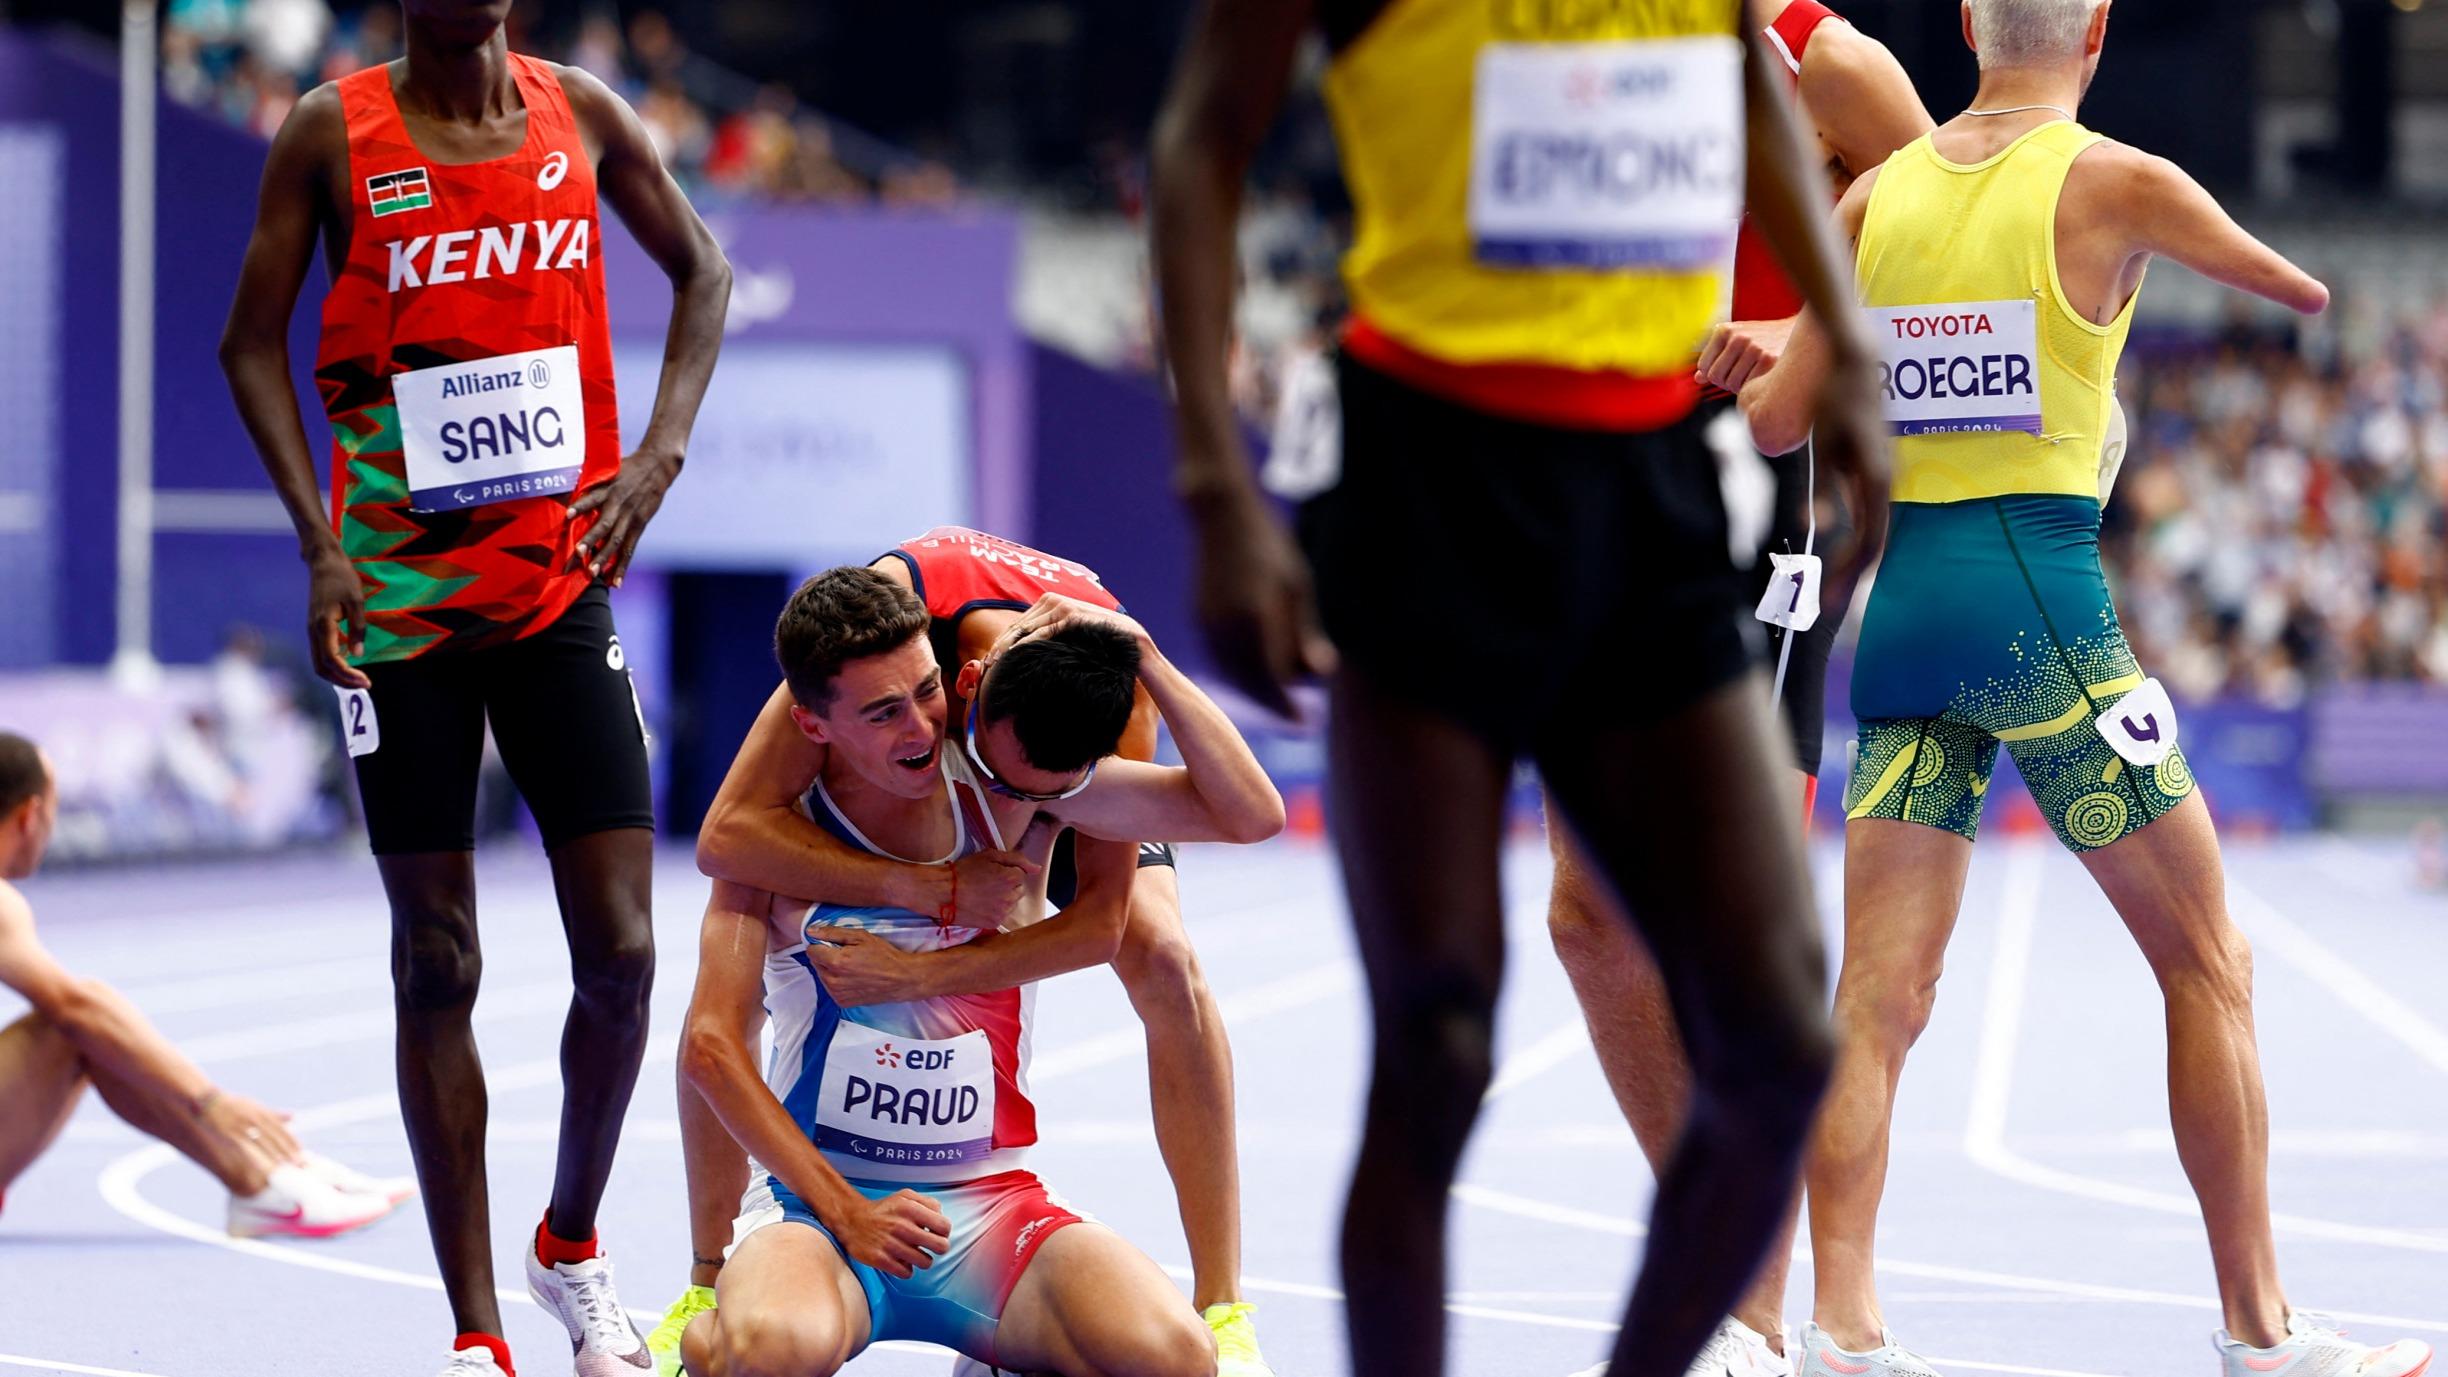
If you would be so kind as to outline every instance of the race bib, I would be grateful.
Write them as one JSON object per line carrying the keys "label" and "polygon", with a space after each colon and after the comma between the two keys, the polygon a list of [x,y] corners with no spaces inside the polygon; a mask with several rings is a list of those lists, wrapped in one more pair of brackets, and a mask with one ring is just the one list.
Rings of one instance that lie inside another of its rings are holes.
{"label": "race bib", "polygon": [[1731,253],[1742,209],[1745,176],[1742,43],[1729,35],[1660,40],[1486,45],[1476,59],[1468,220],[1477,260],[1488,265],[1533,269],[1697,271],[1719,267]]}
{"label": "race bib", "polygon": [[577,347],[568,345],[399,373],[392,378],[413,511],[451,511],[494,502],[573,492],[584,462],[586,429]]}
{"label": "race bib", "polygon": [[950,1039],[930,1040],[904,1037],[845,1021],[838,1023],[823,1062],[815,1142],[820,1149],[883,1165],[955,1167],[985,1158],[992,1150],[995,1086],[992,1052],[985,1031],[975,1030]]}
{"label": "race bib", "polygon": [[1755,612],[1759,620],[1798,633],[1810,630],[1820,614],[1821,558],[1814,554],[1770,553],[1772,569],[1767,588]]}
{"label": "race bib", "polygon": [[369,691],[334,685],[340,704],[344,742],[348,755],[353,758],[372,754],[379,748],[380,740],[379,724]]}
{"label": "race bib", "polygon": [[1868,309],[1867,313],[1880,349],[1879,378],[1886,416],[1896,435],[1907,436],[1964,432],[2043,431],[2038,381],[2037,304],[2033,299]]}
{"label": "race bib", "polygon": [[2157,767],[2177,747],[2178,727],[2173,705],[2163,685],[2154,676],[2104,710],[2094,720],[2094,727],[2120,757],[2136,767]]}

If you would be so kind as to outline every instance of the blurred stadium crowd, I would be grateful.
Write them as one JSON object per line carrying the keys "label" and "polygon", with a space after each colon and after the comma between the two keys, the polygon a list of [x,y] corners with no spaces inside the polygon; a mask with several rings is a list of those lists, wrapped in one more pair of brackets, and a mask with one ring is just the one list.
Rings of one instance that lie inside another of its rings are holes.
{"label": "blurred stadium crowd", "polygon": [[[2145,331],[2128,357],[2122,390],[2133,419],[2134,449],[2106,523],[2109,563],[2139,654],[2182,695],[2292,704],[2325,682],[2448,679],[2448,297],[2409,298],[2380,281],[2343,280],[2330,318],[2300,332],[2238,319],[2221,331]],[[627,96],[694,196],[806,202],[950,203],[963,193],[950,166],[873,141],[805,107],[785,88],[754,83],[688,50],[659,11],[634,9],[624,24],[605,10],[562,32],[513,33],[513,44],[587,68]],[[338,17],[327,0],[169,0],[164,31],[165,74],[173,96],[269,135],[305,88],[399,52],[398,13],[378,3]],[[1029,326],[1101,364],[1152,372],[1156,366],[1143,255],[1144,169],[1133,149],[1096,149],[1090,196],[1037,216],[1020,309]],[[1245,411],[1263,432],[1289,378],[1323,353],[1342,307],[1333,264],[1346,227],[1336,191],[1315,175],[1291,172],[1260,188],[1243,232],[1246,291],[1235,385]],[[1332,166],[1320,119],[1295,119],[1269,164],[1294,169]]]}
{"label": "blurred stadium crowd", "polygon": [[[510,19],[512,46],[585,69],[627,97],[675,173],[696,199],[748,198],[769,201],[937,205],[957,200],[961,190],[946,163],[900,150],[802,106],[787,87],[753,81],[689,50],[661,11],[635,8],[624,25],[609,9],[590,14],[569,31],[532,31],[515,8]],[[163,16],[163,76],[168,94],[189,106],[211,110],[268,138],[302,94],[314,85],[399,56],[402,41],[397,7],[377,3],[339,13],[325,0],[169,0]]]}

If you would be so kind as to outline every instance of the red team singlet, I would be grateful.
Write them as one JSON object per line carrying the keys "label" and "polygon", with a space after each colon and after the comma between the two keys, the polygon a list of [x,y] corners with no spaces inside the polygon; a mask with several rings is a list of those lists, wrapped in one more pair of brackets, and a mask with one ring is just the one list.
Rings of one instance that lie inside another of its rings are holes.
{"label": "red team singlet", "polygon": [[903,543],[886,555],[903,560],[910,570],[914,590],[939,628],[948,634],[967,613],[983,607],[1025,611],[1046,593],[1058,593],[1104,608],[1122,612],[1124,606],[1106,589],[1096,573],[1085,566],[1037,551],[1015,542],[967,528],[944,525]]}
{"label": "red team singlet", "polygon": [[[1783,320],[1799,314],[1806,303],[1749,216],[1744,216],[1738,239],[1731,317],[1735,321]],[[1842,17],[1815,0],[1793,0],[1761,35],[1771,52],[1783,61],[1797,89],[1804,52],[1821,23]]]}
{"label": "red team singlet", "polygon": [[600,252],[601,241],[595,173],[561,84],[548,64],[514,53],[507,58],[528,115],[522,147],[499,160],[452,166],[419,152],[401,118],[387,65],[360,70],[338,82],[347,127],[347,256],[323,306],[316,376],[333,434],[333,523],[368,597],[364,664],[500,645],[549,627],[592,582],[584,568],[570,569],[573,545],[592,523],[566,516],[574,495],[615,477],[621,458]]}

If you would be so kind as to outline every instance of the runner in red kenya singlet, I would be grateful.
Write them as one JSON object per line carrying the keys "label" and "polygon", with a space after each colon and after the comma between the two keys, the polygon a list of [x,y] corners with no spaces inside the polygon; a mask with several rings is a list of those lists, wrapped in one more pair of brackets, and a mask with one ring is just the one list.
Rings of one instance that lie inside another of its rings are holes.
{"label": "runner in red kenya singlet", "polygon": [[[627,105],[586,73],[508,53],[502,31],[510,0],[406,0],[406,58],[320,87],[301,101],[275,139],[222,353],[241,414],[297,529],[310,574],[309,634],[318,672],[342,693],[343,725],[392,914],[401,1100],[457,1336],[444,1370],[459,1377],[510,1372],[494,1284],[484,1163],[485,1089],[469,1024],[479,970],[471,860],[476,779],[487,725],[544,835],[577,989],[560,1046],[565,1099],[552,1197],[524,1262],[531,1293],[568,1329],[579,1377],[635,1372],[645,1347],[616,1300],[594,1223],[643,1048],[653,957],[649,903],[652,817],[643,725],[607,599],[678,468],[718,347],[731,274]],[[599,193],[673,281],[675,306],[661,384],[637,451],[621,455],[605,309]],[[332,436],[331,510],[324,512],[291,385],[285,330],[319,238],[329,276],[316,374]]]}

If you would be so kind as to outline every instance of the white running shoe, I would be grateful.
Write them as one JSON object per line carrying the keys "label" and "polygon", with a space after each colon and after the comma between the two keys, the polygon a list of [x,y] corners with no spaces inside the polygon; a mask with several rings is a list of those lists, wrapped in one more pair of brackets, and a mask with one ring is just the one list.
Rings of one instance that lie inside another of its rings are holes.
{"label": "white running shoe", "polygon": [[1794,1370],[1800,1377],[1941,1377],[1927,1361],[1898,1345],[1892,1333],[1882,1328],[1880,1347],[1866,1352],[1851,1352],[1840,1347],[1817,1324],[1806,1322],[1800,1334],[1801,1362]]}
{"label": "white running shoe", "polygon": [[498,1365],[491,1350],[481,1345],[454,1350],[450,1360],[438,1377],[508,1377],[508,1373]]}
{"label": "white running shoe", "polygon": [[376,1196],[396,1205],[416,1196],[419,1191],[418,1181],[412,1176],[378,1178],[369,1176],[333,1159],[310,1150],[305,1153],[304,1162],[306,1170],[345,1192]]}
{"label": "white running shoe", "polygon": [[1766,1337],[1732,1316],[1724,1319],[1687,1372],[1687,1377],[1794,1377],[1795,1369],[1790,1359],[1770,1346]]}
{"label": "white running shoe", "polygon": [[619,1302],[613,1284],[613,1270],[608,1256],[601,1255],[580,1263],[545,1266],[536,1255],[532,1242],[524,1249],[528,1290],[541,1308],[562,1322],[571,1340],[576,1377],[621,1377],[632,1371],[653,1371],[654,1361],[645,1340]]}
{"label": "white running shoe", "polygon": [[227,1232],[234,1237],[249,1238],[277,1235],[322,1239],[362,1228],[393,1212],[394,1204],[385,1198],[342,1190],[304,1167],[286,1164],[271,1171],[264,1189],[250,1196],[231,1195],[227,1215]]}
{"label": "white running shoe", "polygon": [[2433,1350],[2423,1342],[2406,1339],[2378,1349],[2351,1341],[2332,1317],[2292,1310],[2288,1316],[2288,1337],[2275,1347],[2256,1348],[2237,1342],[2222,1328],[2212,1338],[2227,1377],[2420,1377],[2429,1369]]}

